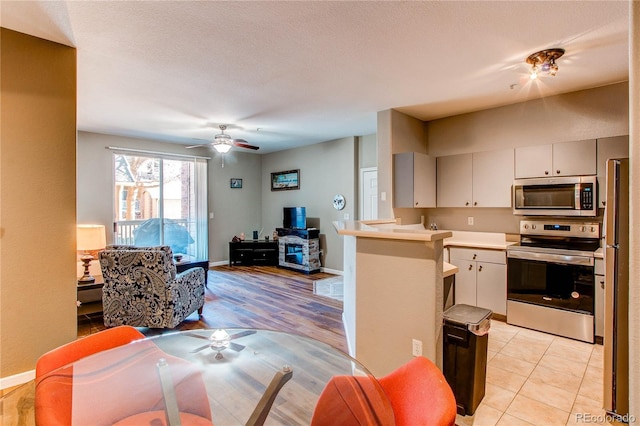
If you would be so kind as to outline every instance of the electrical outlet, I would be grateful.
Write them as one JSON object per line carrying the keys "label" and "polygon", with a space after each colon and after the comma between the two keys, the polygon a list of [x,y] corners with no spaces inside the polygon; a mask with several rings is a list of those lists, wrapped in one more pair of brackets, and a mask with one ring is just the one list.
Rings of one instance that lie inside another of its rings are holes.
{"label": "electrical outlet", "polygon": [[412,355],[415,356],[422,356],[422,340],[412,339]]}
{"label": "electrical outlet", "polygon": [[468,225],[474,225],[474,217],[468,217]]}
{"label": "electrical outlet", "polygon": [[381,201],[386,201],[386,192],[381,192],[380,195]]}

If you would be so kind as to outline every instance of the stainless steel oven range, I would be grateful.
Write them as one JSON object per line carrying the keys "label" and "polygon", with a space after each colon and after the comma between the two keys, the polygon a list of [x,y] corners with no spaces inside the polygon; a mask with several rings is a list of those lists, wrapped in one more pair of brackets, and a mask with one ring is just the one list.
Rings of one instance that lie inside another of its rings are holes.
{"label": "stainless steel oven range", "polygon": [[594,342],[594,312],[595,306],[594,251],[600,247],[600,224],[596,222],[583,222],[560,219],[547,218],[522,220],[520,224],[521,244],[507,248],[507,322],[513,324],[592,343]]}

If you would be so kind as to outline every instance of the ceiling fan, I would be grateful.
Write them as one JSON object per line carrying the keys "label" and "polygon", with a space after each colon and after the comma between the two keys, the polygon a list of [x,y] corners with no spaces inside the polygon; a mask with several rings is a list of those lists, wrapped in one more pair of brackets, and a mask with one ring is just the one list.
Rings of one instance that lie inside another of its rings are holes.
{"label": "ceiling fan", "polygon": [[223,154],[228,152],[234,146],[247,149],[258,150],[259,147],[252,145],[248,144],[246,140],[240,139],[234,139],[229,135],[225,133],[227,126],[225,125],[219,125],[221,133],[214,136],[214,141],[210,143],[206,144],[190,146],[186,148],[191,148],[207,146],[212,146],[218,152]]}

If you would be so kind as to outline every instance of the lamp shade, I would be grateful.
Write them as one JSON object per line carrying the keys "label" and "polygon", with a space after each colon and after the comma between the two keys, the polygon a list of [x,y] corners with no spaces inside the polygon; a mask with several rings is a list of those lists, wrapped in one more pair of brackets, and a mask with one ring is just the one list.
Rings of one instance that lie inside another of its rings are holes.
{"label": "lamp shade", "polygon": [[77,251],[91,251],[103,249],[106,245],[106,240],[105,225],[77,225]]}

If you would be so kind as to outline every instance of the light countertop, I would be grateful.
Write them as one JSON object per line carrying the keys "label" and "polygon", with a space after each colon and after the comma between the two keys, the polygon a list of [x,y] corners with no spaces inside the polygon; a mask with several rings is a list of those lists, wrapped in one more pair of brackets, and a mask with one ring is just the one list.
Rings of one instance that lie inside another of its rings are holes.
{"label": "light countertop", "polygon": [[334,221],[333,223],[339,235],[347,235],[368,238],[403,240],[422,241],[428,242],[445,239],[452,236],[451,231],[433,231],[425,229],[422,225],[400,225],[396,224],[395,220],[382,220],[378,221]]}
{"label": "light countertop", "polygon": [[594,257],[596,258],[603,259],[604,257],[604,250],[601,246],[601,248],[598,248],[594,253]]}
{"label": "light countertop", "polygon": [[518,244],[518,241],[508,241],[506,233],[475,232],[461,231],[452,231],[452,236],[444,240],[445,247],[466,247],[481,248],[497,250],[506,250],[509,246]]}
{"label": "light countertop", "polygon": [[445,278],[455,274],[459,271],[459,268],[454,265],[450,264],[446,262],[443,262],[443,278]]}

